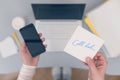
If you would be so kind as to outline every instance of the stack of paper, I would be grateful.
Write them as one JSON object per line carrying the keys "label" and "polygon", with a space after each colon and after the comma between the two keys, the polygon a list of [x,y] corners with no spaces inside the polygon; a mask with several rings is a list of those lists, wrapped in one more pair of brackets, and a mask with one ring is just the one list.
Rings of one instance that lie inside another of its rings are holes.
{"label": "stack of paper", "polygon": [[64,50],[64,51],[73,56],[85,62],[87,57],[89,57],[93,58],[101,47],[103,45],[104,41],[98,37],[88,31],[83,28],[79,26],[78,26],[74,33],[73,34],[71,38],[67,44]]}
{"label": "stack of paper", "polygon": [[0,52],[2,57],[5,58],[7,57],[15,54],[18,53],[18,49],[12,37],[7,37],[6,39],[0,42]]}
{"label": "stack of paper", "polygon": [[120,41],[119,43],[120,39],[120,0],[110,0],[108,1],[99,7],[92,11],[87,14],[87,18],[85,20],[88,25],[92,30],[92,31],[98,35],[99,34],[101,38],[103,38],[105,41],[105,47],[106,47],[108,51],[110,56],[112,57],[116,57],[120,55]]}

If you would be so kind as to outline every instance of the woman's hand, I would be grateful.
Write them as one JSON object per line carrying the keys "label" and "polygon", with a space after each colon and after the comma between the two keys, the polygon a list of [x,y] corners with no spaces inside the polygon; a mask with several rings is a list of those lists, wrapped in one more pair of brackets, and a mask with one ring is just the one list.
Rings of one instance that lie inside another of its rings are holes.
{"label": "woman's hand", "polygon": [[97,53],[95,57],[92,59],[88,57],[86,60],[87,64],[89,68],[89,79],[92,80],[104,80],[105,75],[104,77],[107,66],[107,62],[105,58],[102,53],[98,52],[100,53]]}
{"label": "woman's hand", "polygon": [[[33,57],[31,55],[25,43],[22,44],[21,53],[22,59],[24,64],[30,66],[37,66],[39,60],[39,56]],[[46,38],[41,38],[44,43],[45,39]],[[40,32],[39,36],[42,37],[42,34]],[[46,48],[46,45],[45,46]]]}

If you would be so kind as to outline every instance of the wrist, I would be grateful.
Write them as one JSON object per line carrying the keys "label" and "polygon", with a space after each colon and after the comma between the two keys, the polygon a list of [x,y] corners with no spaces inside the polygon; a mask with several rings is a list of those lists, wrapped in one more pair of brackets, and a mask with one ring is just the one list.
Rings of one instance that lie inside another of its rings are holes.
{"label": "wrist", "polygon": [[37,66],[39,64],[35,62],[30,61],[32,62],[27,62],[23,61],[23,64],[29,66]]}
{"label": "wrist", "polygon": [[88,75],[88,80],[105,80],[105,74],[102,74],[98,73],[97,75],[97,73],[93,75],[90,75],[90,72]]}
{"label": "wrist", "polygon": [[37,67],[38,66],[32,65],[23,64],[24,69],[25,68],[32,69],[36,69]]}

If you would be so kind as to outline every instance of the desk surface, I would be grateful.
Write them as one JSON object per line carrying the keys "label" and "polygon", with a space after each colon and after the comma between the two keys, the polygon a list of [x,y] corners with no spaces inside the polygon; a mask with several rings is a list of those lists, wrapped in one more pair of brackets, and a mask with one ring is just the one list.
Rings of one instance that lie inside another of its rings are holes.
{"label": "desk surface", "polygon": [[[31,6],[31,3],[86,3],[87,5],[85,13],[91,10],[102,3],[104,0],[72,0],[67,0],[63,2],[62,0],[34,0],[36,1],[32,0],[11,0],[13,1],[7,0],[5,0],[0,2],[0,11],[1,9],[0,18],[0,40],[2,40],[8,36],[12,35],[13,32],[15,32],[12,28],[11,23],[12,19],[17,16],[21,16],[25,18],[26,18],[27,22],[34,22],[34,18]],[[39,67],[48,67],[49,64],[50,68],[52,66],[58,66],[73,67],[84,68],[88,68],[82,64],[79,60],[63,52],[51,52],[53,53],[48,53],[42,54],[39,63]],[[20,69],[22,65],[22,61],[19,53],[17,54],[12,56],[4,59],[0,57],[0,73],[7,73],[14,72],[20,70]],[[119,56],[118,58],[110,59],[108,59],[108,68],[107,73],[112,74],[120,74],[120,71],[119,66],[120,68],[119,60],[120,62]],[[82,25],[87,28],[87,25],[85,24]],[[20,35],[19,36],[20,38]]]}

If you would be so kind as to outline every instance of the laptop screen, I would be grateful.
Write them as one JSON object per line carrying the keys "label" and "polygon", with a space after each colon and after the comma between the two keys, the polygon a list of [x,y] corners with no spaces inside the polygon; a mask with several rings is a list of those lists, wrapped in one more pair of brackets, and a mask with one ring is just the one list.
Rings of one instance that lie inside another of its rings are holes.
{"label": "laptop screen", "polygon": [[35,19],[76,19],[74,20],[78,19],[76,20],[81,20],[83,16],[85,7],[85,4],[32,4],[32,8],[34,13]]}

